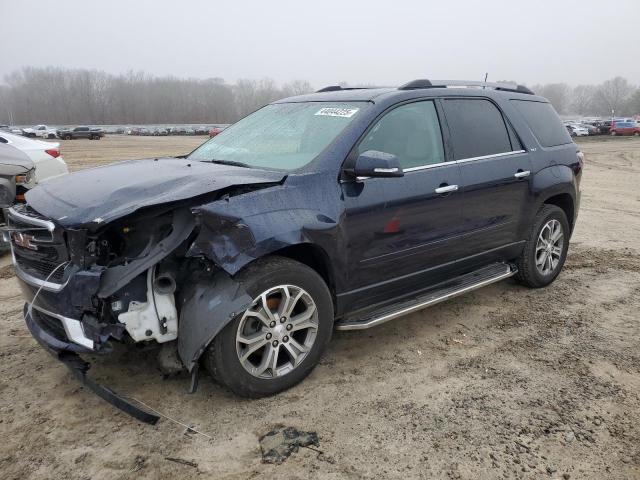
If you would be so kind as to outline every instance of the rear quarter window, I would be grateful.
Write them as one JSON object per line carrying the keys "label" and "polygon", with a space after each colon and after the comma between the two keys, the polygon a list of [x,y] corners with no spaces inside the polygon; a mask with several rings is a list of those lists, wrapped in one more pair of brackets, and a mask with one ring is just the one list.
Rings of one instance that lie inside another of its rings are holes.
{"label": "rear quarter window", "polygon": [[534,135],[543,147],[551,147],[571,143],[572,139],[563,125],[558,115],[550,103],[524,100],[511,100],[514,107],[521,114]]}

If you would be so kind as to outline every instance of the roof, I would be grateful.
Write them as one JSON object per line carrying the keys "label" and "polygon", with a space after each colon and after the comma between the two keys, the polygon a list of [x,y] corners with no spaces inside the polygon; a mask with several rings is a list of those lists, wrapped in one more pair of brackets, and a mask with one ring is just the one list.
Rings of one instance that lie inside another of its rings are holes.
{"label": "roof", "polygon": [[473,81],[445,80],[435,80],[431,81],[424,79],[409,82],[399,87],[373,88],[345,88],[338,86],[332,86],[326,87],[314,93],[291,97],[280,100],[274,103],[315,102],[338,102],[373,101],[377,97],[390,94],[400,94],[408,92],[441,92],[445,90],[455,89],[457,93],[475,91],[482,91],[488,94],[492,92],[505,92],[518,95],[527,96],[531,99],[537,99],[531,91],[524,86],[508,83],[492,83]]}

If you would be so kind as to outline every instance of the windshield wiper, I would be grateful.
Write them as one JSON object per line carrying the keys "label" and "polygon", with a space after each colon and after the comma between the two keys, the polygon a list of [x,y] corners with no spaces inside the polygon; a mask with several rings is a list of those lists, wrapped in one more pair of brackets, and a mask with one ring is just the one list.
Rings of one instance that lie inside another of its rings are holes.
{"label": "windshield wiper", "polygon": [[212,163],[226,165],[241,167],[246,168],[252,168],[248,164],[241,162],[229,160],[219,160],[213,159],[209,161]]}

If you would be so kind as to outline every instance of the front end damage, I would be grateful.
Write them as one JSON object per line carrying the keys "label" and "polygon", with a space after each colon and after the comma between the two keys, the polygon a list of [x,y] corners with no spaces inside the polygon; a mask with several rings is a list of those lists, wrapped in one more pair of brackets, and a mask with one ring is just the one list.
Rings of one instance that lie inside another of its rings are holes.
{"label": "front end damage", "polygon": [[186,256],[199,229],[197,218],[189,207],[163,206],[145,209],[94,229],[64,227],[24,205],[7,210],[7,231],[10,237],[15,271],[26,302],[24,310],[26,324],[36,340],[66,365],[78,379],[105,400],[142,421],[152,423],[159,419],[87,377],[88,364],[78,355],[109,353],[115,343],[146,345],[155,344],[167,346],[175,353],[178,365],[192,373],[192,390],[195,389],[199,357],[216,334],[238,313],[250,304],[251,298],[230,275],[203,256]]}

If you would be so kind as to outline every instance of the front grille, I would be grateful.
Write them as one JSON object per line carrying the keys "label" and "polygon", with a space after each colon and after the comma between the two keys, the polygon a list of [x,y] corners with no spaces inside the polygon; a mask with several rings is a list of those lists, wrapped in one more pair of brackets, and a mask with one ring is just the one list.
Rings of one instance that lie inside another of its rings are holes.
{"label": "front grille", "polygon": [[55,270],[58,265],[63,262],[52,262],[44,260],[39,260],[23,257],[16,253],[16,262],[21,270],[38,279],[59,284],[63,282],[65,270],[64,267],[59,268]]}
{"label": "front grille", "polygon": [[13,211],[17,212],[20,216],[13,214],[10,209],[7,221],[9,226],[12,230],[12,242],[13,252],[17,268],[22,272],[37,280],[60,284],[64,281],[65,267],[55,268],[69,259],[63,230],[56,226],[51,232],[41,221],[49,222],[44,218],[25,205],[14,207]]}

